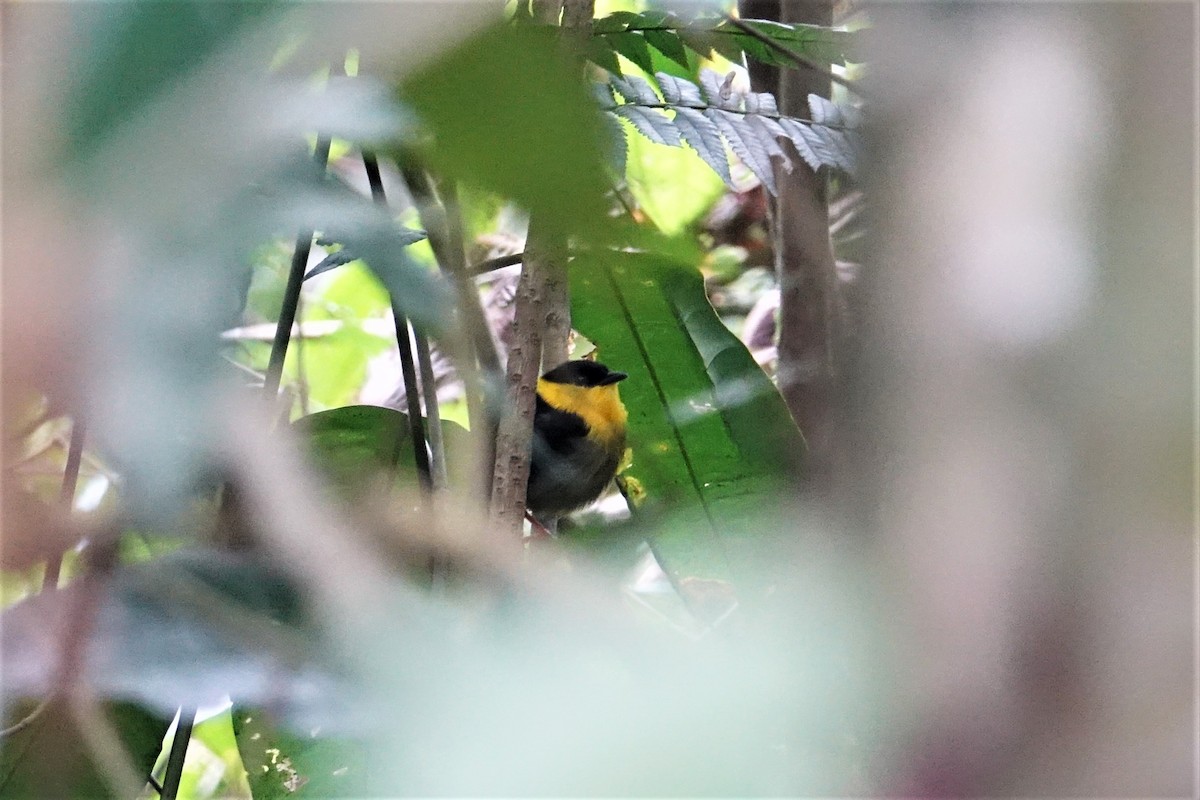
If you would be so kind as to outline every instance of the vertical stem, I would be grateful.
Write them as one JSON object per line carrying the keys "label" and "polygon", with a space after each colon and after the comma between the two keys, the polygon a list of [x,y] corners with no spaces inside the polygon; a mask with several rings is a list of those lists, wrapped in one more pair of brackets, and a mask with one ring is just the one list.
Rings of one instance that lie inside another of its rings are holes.
{"label": "vertical stem", "polygon": [[[81,418],[75,417],[72,422],[72,427],[69,439],[68,451],[59,498],[60,506],[69,514],[73,506],[81,465],[83,446],[87,428]],[[57,587],[61,572],[62,554],[56,553],[47,561],[41,590],[46,591]]]}
{"label": "vertical stem", "polygon": [[443,434],[440,416],[440,410],[435,378],[432,366],[429,342],[423,334],[413,329],[422,394],[425,401],[426,414],[429,426],[429,441],[431,453],[431,473],[433,488],[442,490],[447,484],[447,475]]}
{"label": "vertical stem", "polygon": [[500,535],[515,538],[520,536],[523,525],[536,400],[536,385],[542,354],[542,336],[544,321],[545,281],[543,276],[542,257],[536,250],[539,232],[534,228],[536,217],[531,223],[525,259],[518,285],[506,373],[506,403],[497,429],[491,500],[491,518]]}
{"label": "vertical stem", "polygon": [[162,789],[160,793],[160,800],[176,800],[181,779],[187,751],[193,729],[196,711],[192,708],[184,707],[179,710],[179,717],[168,758],[162,782]]}
{"label": "vertical stem", "polygon": [[[409,322],[399,305],[396,298],[392,296],[391,301],[395,324],[397,342],[401,363],[402,379],[404,383],[410,435],[416,467],[423,488],[428,489],[432,486],[430,465],[411,341],[409,331]],[[362,154],[365,168],[374,201],[383,208],[387,209],[387,201],[377,159],[372,152],[364,150]]]}
{"label": "vertical stem", "polygon": [[[264,396],[270,401],[274,401],[279,389],[284,362],[292,328],[295,322],[304,273],[311,249],[314,230],[308,229],[298,233],[291,266],[264,382]],[[315,168],[323,173],[328,161],[330,146],[330,136],[318,136],[314,153]]]}
{"label": "vertical stem", "polygon": [[[802,163],[791,173],[776,169],[779,188],[775,219],[776,265],[780,288],[777,382],[790,412],[810,446],[805,456],[804,479],[811,489],[827,490],[839,459],[843,457],[839,422],[842,406],[840,379],[842,355],[839,286],[830,236],[825,178]],[[830,96],[831,80],[818,70],[781,70],[779,103],[783,113],[803,117],[807,112],[809,94]],[[829,26],[832,22],[832,0],[799,0],[782,3],[783,22]]]}
{"label": "vertical stem", "polygon": [[[562,237],[541,236],[539,241],[534,242],[534,251],[543,256],[542,277],[545,283],[545,308],[542,365],[544,369],[551,369],[568,360],[571,327],[569,289],[567,268],[568,254],[567,241]],[[563,36],[578,45],[580,52],[590,36],[595,9],[595,0],[564,0],[562,18]],[[537,228],[531,224],[531,235],[537,235]],[[577,68],[582,71],[584,67],[580,63]]]}
{"label": "vertical stem", "polygon": [[436,260],[455,288],[460,323],[467,333],[463,339],[453,338],[441,342],[443,347],[449,346],[457,369],[464,382],[471,431],[478,445],[474,450],[471,463],[465,470],[471,484],[477,486],[481,497],[490,499],[496,425],[495,416],[487,406],[484,381],[491,381],[500,375],[499,357],[480,304],[478,289],[467,268],[462,226],[454,183],[446,180],[441,187],[444,203],[439,202],[429,176],[412,164],[402,160],[400,166],[418,209]]}

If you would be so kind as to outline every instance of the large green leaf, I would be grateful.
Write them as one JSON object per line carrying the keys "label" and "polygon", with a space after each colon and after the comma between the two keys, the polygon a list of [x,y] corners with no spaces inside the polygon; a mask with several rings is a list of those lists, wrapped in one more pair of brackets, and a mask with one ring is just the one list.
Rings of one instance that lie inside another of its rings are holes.
{"label": "large green leaf", "polygon": [[[407,415],[395,409],[364,405],[352,405],[313,414],[295,421],[296,428],[305,438],[316,464],[336,488],[351,498],[359,496],[378,481],[397,482],[410,487],[418,486],[415,458]],[[464,452],[470,433],[455,423],[443,419],[442,423],[447,451]]]}
{"label": "large green leaf", "polygon": [[676,584],[690,578],[733,580],[741,559],[737,542],[747,520],[772,500],[786,476],[786,467],[805,446],[778,393],[740,341],[722,323],[707,300],[700,274],[692,267],[654,255],[617,252],[578,257],[571,268],[573,325],[599,346],[602,361],[631,375],[620,387],[629,412],[629,440],[634,457],[624,476],[636,480],[634,494],[644,493],[643,507],[670,505],[669,521],[654,528],[649,538],[657,556]]}
{"label": "large green leaf", "polygon": [[365,767],[367,748],[353,740],[330,737],[317,728],[302,734],[275,724],[265,710],[252,708],[233,708],[233,728],[254,800],[281,800],[285,798],[312,798],[361,797],[367,794]]}

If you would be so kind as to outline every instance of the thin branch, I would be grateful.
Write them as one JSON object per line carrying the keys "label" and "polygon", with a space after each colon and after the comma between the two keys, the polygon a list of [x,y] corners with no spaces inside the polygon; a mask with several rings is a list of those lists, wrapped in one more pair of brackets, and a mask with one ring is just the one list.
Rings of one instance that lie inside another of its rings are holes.
{"label": "thin branch", "polygon": [[197,709],[184,707],[179,710],[179,717],[168,758],[160,792],[161,800],[176,800],[181,780],[187,752],[193,729]]}
{"label": "thin branch", "polygon": [[727,22],[791,61],[797,66],[817,72],[832,81],[841,85],[865,99],[870,99],[869,95],[855,83],[838,75],[828,67],[820,64],[782,44],[754,28],[743,21],[727,13],[723,17]]}
{"label": "thin branch", "polygon": [[483,261],[468,268],[467,272],[472,275],[479,275],[509,266],[513,266],[522,263],[524,258],[524,252],[501,256]]}
{"label": "thin branch", "polygon": [[49,705],[53,699],[53,695],[48,695],[39,702],[32,711],[23,718],[12,725],[0,731],[0,740],[13,736],[28,727],[39,718]]}
{"label": "thin branch", "polygon": [[[72,509],[77,488],[82,458],[86,427],[81,418],[73,418],[67,456],[59,498],[59,505],[69,514]],[[60,577],[62,561],[62,553],[54,553],[47,561],[42,584],[42,592],[57,588]]]}
{"label": "thin branch", "polygon": [[457,211],[454,183],[446,180],[441,186],[445,202],[439,202],[434,186],[425,172],[415,166],[401,163],[401,170],[416,204],[432,250],[439,266],[451,280],[460,296],[460,310],[481,367],[489,374],[500,374],[500,363],[490,331],[478,301],[478,290],[469,276],[463,247],[461,218]]}
{"label": "thin branch", "polygon": [[[283,367],[292,327],[295,321],[304,274],[311,249],[314,230],[308,229],[298,232],[288,279],[268,365],[264,380],[264,395],[271,403],[276,398],[281,380]],[[323,173],[328,161],[331,139],[327,136],[318,136],[313,157],[317,170]]]}
{"label": "thin branch", "polygon": [[[403,312],[395,296],[391,300],[405,393],[410,436],[418,475],[423,488],[428,489],[432,486],[431,472],[420,399],[416,378],[416,373],[407,317]],[[363,150],[362,155],[366,172],[374,201],[383,208],[387,209],[387,201],[377,160],[373,152]],[[399,456],[399,447],[395,453]]]}
{"label": "thin branch", "polygon": [[447,484],[447,476],[444,441],[436,383],[432,365],[430,346],[427,338],[420,332],[414,329],[413,334],[421,386],[429,428],[430,462],[433,489],[444,489]]}
{"label": "thin branch", "polygon": [[480,446],[473,451],[472,474],[476,475],[485,503],[490,494],[497,428],[497,415],[492,407],[493,398],[491,391],[500,384],[504,372],[490,326],[484,314],[476,283],[466,272],[466,236],[456,182],[452,179],[443,179],[436,184],[441,197],[446,249],[452,276],[460,286],[460,304],[475,347],[480,370],[466,373],[464,382],[467,390],[468,409],[472,431],[478,430]]}

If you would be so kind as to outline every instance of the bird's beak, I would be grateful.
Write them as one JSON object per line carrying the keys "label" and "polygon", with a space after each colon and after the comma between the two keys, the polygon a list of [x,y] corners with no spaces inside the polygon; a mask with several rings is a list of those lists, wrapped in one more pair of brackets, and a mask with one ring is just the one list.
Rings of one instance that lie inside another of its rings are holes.
{"label": "bird's beak", "polygon": [[610,371],[608,375],[601,381],[601,385],[609,385],[617,383],[627,378],[627,374],[622,372]]}

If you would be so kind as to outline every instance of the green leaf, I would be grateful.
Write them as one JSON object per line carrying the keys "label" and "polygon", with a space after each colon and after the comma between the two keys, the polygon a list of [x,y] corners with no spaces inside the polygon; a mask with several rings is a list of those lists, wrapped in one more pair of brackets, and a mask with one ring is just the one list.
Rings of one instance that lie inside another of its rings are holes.
{"label": "green leaf", "polygon": [[[706,212],[726,188],[711,165],[706,165],[692,148],[661,146],[641,136],[630,136],[626,174],[628,188],[639,206],[662,232],[668,235],[682,234]],[[717,142],[722,158],[726,158],[719,136]],[[639,248],[657,252],[664,252],[657,246]],[[632,246],[633,242],[621,242],[622,247]]]}
{"label": "green leaf", "polygon": [[527,208],[556,233],[583,235],[605,224],[607,209],[603,135],[597,109],[579,75],[579,67],[560,47],[554,32],[530,26],[516,27],[498,26],[467,41],[404,81],[400,92],[433,133],[434,143],[428,154],[431,164],[448,176],[459,178],[509,197]]}
{"label": "green leaf", "polygon": [[634,459],[624,475],[635,480],[645,492],[645,503],[670,507],[672,524],[651,531],[650,541],[660,562],[677,585],[689,578],[728,580],[737,578],[739,519],[769,499],[780,485],[789,456],[802,451],[804,445],[778,393],[741,342],[723,324],[705,297],[702,278],[694,268],[647,254],[613,253],[578,257],[571,268],[573,324],[599,347],[601,359],[631,375],[620,387],[629,412],[629,440]]}
{"label": "green leaf", "polygon": [[[314,629],[308,625],[303,599],[290,582],[263,562],[225,552],[190,548],[145,563],[120,567],[96,602],[96,618],[86,643],[88,655],[80,678],[100,697],[129,699],[163,715],[173,714],[180,705],[201,706],[213,703],[228,693],[254,703],[279,702],[300,725],[330,718],[344,698],[343,689],[333,676],[328,650],[317,647]],[[78,606],[82,589],[77,582],[52,593],[39,595],[12,606],[0,618],[0,644],[5,654],[5,690],[15,696],[35,696],[45,693],[59,650],[45,633]]]}
{"label": "green leaf", "polygon": [[590,37],[584,47],[584,54],[587,59],[614,75],[622,75],[619,61],[611,45],[601,37]]}
{"label": "green leaf", "polygon": [[689,59],[683,43],[678,33],[668,30],[649,29],[642,32],[646,42],[685,70],[690,69]]}
{"label": "green leaf", "polygon": [[318,730],[311,730],[306,734],[299,734],[272,723],[267,712],[259,708],[235,707],[233,711],[233,728],[254,800],[283,800],[287,798],[315,798],[360,797],[367,794],[366,748],[359,742],[322,735]]}
{"label": "green leaf", "polygon": [[[862,60],[858,53],[860,48],[857,33],[820,26],[800,24],[785,24],[767,20],[743,19],[742,23],[769,37],[787,49],[814,62],[822,64],[842,64]],[[765,63],[781,66],[795,66],[792,60],[726,21],[722,21],[711,28],[716,34],[734,40],[751,56]]]}
{"label": "green leaf", "polygon": [[637,33],[626,32],[604,34],[603,38],[615,51],[628,59],[641,69],[649,73],[655,71],[650,51],[645,38]]}
{"label": "green leaf", "polygon": [[632,23],[640,22],[641,18],[639,14],[627,11],[616,11],[606,16],[593,20],[592,33],[598,35],[627,30]]}
{"label": "green leaf", "polygon": [[[306,441],[315,463],[337,488],[350,497],[358,497],[381,479],[389,483],[397,481],[411,487],[417,487],[416,463],[407,415],[395,409],[363,405],[352,405],[313,414],[298,420],[293,424]],[[447,452],[459,452],[454,440],[463,441],[471,434],[455,423],[442,420]]]}
{"label": "green leaf", "polygon": [[[80,729],[77,719],[61,699],[49,703],[28,726],[4,739],[0,748],[0,796],[10,800],[21,798],[125,798],[107,781],[105,765],[97,762]],[[170,718],[129,702],[104,702],[98,707],[116,733],[139,777],[148,777],[162,748],[163,740],[170,723]],[[10,713],[4,721],[5,728],[30,715],[36,704],[30,701],[10,704]]]}

